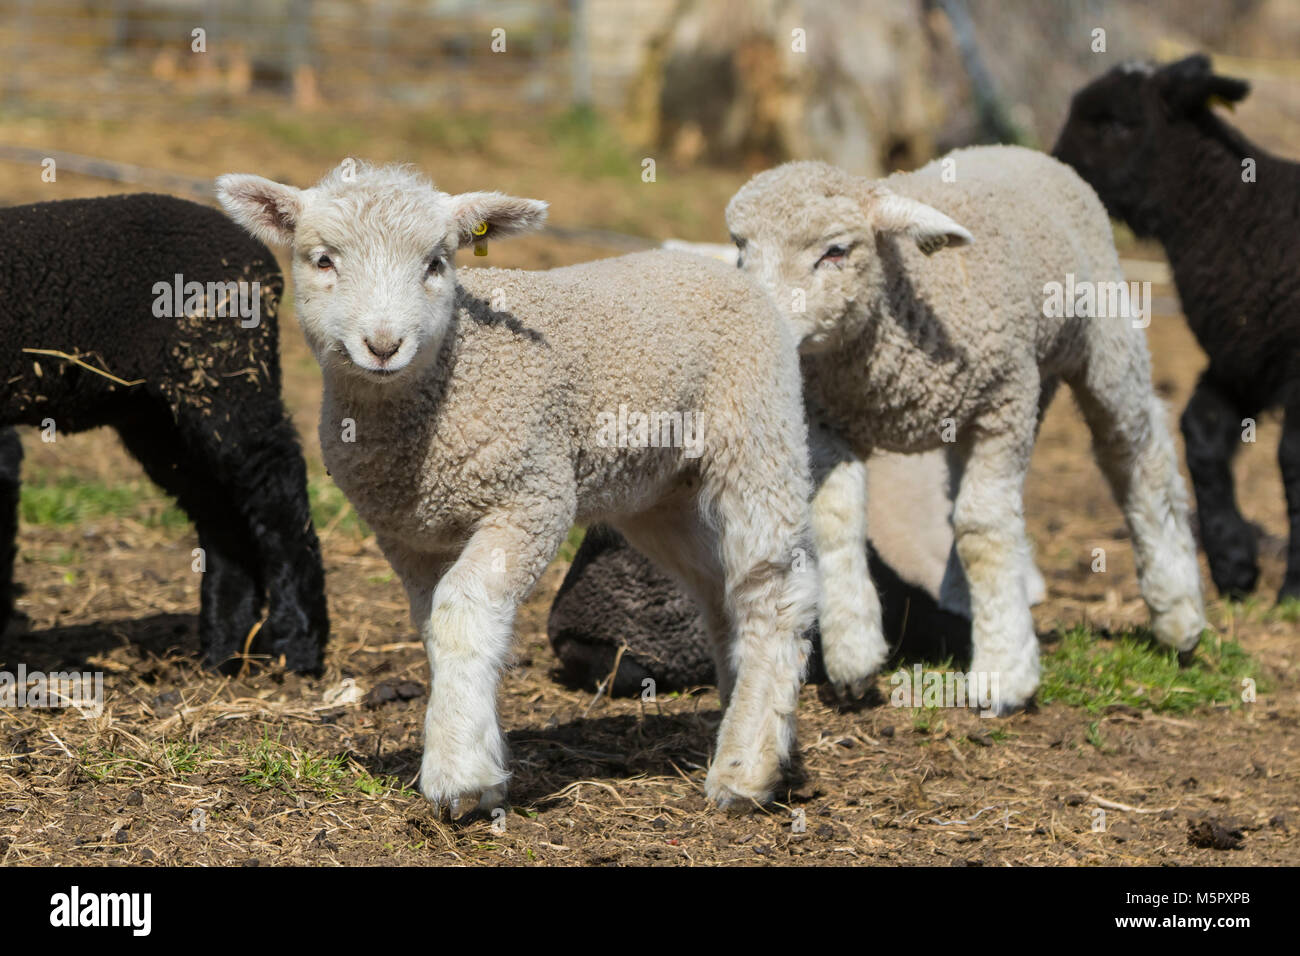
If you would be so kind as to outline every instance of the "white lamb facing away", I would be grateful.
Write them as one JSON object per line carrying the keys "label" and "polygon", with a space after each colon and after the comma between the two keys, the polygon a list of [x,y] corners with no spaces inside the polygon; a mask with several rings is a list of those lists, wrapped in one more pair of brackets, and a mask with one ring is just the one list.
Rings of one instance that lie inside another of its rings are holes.
{"label": "white lamb facing away", "polygon": [[[488,192],[448,195],[403,167],[338,169],[306,191],[246,174],[220,177],[217,194],[230,215],[264,241],[291,244],[298,319],[325,375],[320,435],[324,461],[403,581],[429,656],[431,679],[420,784],[425,797],[455,814],[500,805],[506,798],[506,743],[497,723],[496,691],[518,607],[576,522],[606,521],[681,581],[700,603],[709,624],[725,712],[704,789],[717,804],[768,799],[795,747],[795,709],[807,648],[801,637],[815,613],[816,576],[800,564],[808,552],[810,479],[795,339],[762,292],[737,270],[690,254],[655,251],[541,272],[454,268],[456,248],[539,228],[546,204]],[[694,447],[638,447],[604,426],[624,406],[633,412],[694,415]]]}
{"label": "white lamb facing away", "polygon": [[[1198,570],[1182,483],[1162,406],[1153,392],[1144,332],[1130,315],[1049,317],[1045,302],[1048,285],[1123,282],[1108,218],[1095,193],[1068,167],[1041,153],[1015,147],[975,147],[955,152],[912,173],[870,182],[818,161],[791,163],[757,175],[730,200],[726,216],[744,271],[763,283],[799,337],[810,430],[837,441],[836,461],[814,467],[813,527],[821,582],[820,622],[827,673],[841,694],[857,696],[887,656],[878,600],[865,569],[866,458],[877,449],[909,453],[948,447],[957,485],[953,516],[956,552],[968,581],[972,615],[973,671],[996,676],[997,708],[1004,713],[1028,701],[1039,684],[1039,655],[1026,586],[1033,579],[1022,508],[1023,485],[1042,412],[1062,379],[1070,385],[1093,434],[1096,456],[1125,515],[1134,543],[1140,584],[1158,640],[1185,653],[1194,648],[1205,625]],[[967,248],[930,259],[945,246]]]}

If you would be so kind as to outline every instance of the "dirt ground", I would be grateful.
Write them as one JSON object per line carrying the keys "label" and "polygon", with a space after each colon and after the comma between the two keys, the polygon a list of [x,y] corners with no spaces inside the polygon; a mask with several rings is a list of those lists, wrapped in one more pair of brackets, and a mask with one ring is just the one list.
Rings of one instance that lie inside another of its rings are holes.
{"label": "dirt ground", "polygon": [[[194,534],[122,513],[75,525],[26,525],[20,535],[21,622],[0,639],[0,668],[103,670],[106,711],[87,720],[72,712],[0,710],[0,864],[469,864],[952,864],[1155,865],[1300,863],[1300,636],[1297,625],[1267,611],[1281,579],[1286,522],[1275,454],[1279,424],[1270,418],[1236,461],[1240,501],[1261,530],[1261,598],[1245,608],[1210,601],[1211,622],[1254,657],[1264,691],[1253,704],[1212,706],[1176,716],[1123,706],[1100,714],[1054,702],[999,721],[951,710],[926,720],[885,703],[853,713],[839,712],[813,685],[804,689],[799,720],[807,780],[768,810],[730,814],[706,808],[701,787],[719,714],[713,689],[654,700],[615,700],[558,685],[545,634],[546,610],[566,568],[557,561],[519,618],[517,655],[501,686],[501,717],[512,747],[512,810],[497,819],[440,822],[411,787],[418,769],[426,667],[408,621],[403,592],[373,542],[341,518],[322,529],[333,631],[324,677],[308,680],[253,662],[243,678],[219,678],[196,668],[198,577],[189,570]],[[696,171],[642,187],[634,160],[625,176],[596,174],[535,131],[503,129],[472,150],[442,146],[434,138],[346,129],[324,144],[225,120],[189,126],[79,127],[0,117],[0,138],[204,175],[253,170],[305,184],[344,154],[413,159],[453,188],[502,188],[551,200],[556,223],[719,240],[724,200],[745,178],[744,172]],[[1028,485],[1026,511],[1050,594],[1035,616],[1047,650],[1073,624],[1117,632],[1145,622],[1123,521],[1090,457],[1088,435],[1070,399],[1060,396],[1047,416]],[[26,474],[120,483],[144,480],[110,432],[43,442],[26,433]],[[1159,286],[1150,338],[1157,382],[1174,422],[1203,363],[1167,288]],[[286,308],[283,353],[287,395],[315,475],[322,473],[314,434],[320,376]],[[0,167],[0,198],[12,203],[122,190],[71,175],[41,185],[37,168]],[[542,237],[493,250],[494,263],[542,268],[612,252]],[[1106,574],[1089,568],[1095,547],[1108,551]],[[1155,259],[1156,250],[1136,247],[1128,254]]]}

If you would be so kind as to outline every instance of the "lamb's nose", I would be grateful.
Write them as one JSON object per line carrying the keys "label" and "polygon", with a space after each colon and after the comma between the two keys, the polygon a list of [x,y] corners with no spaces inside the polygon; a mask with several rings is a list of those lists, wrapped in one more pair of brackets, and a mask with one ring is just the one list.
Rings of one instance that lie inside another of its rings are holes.
{"label": "lamb's nose", "polygon": [[364,341],[369,351],[382,363],[389,359],[398,352],[402,344],[402,340],[396,340],[386,337],[380,337],[373,341],[367,337]]}

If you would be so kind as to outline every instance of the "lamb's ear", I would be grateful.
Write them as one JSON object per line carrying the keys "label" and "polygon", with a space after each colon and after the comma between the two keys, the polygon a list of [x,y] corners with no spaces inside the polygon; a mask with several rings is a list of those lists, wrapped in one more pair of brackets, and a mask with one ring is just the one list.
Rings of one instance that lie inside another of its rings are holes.
{"label": "lamb's ear", "polygon": [[1229,107],[1245,98],[1250,93],[1250,84],[1246,81],[1213,73],[1210,59],[1203,54],[1195,54],[1160,68],[1154,75],[1157,89],[1170,112],[1176,115],[1185,114],[1220,103]]}
{"label": "lamb's ear", "polygon": [[460,247],[541,229],[546,219],[548,204],[542,201],[515,197],[498,192],[472,192],[452,196],[453,218]]}
{"label": "lamb's ear", "polygon": [[226,174],[216,180],[216,194],[222,206],[230,217],[262,241],[269,243],[290,244],[302,209],[302,190],[250,174]]}
{"label": "lamb's ear", "polygon": [[870,215],[870,225],[878,233],[909,236],[927,256],[945,247],[957,247],[972,244],[973,238],[969,231],[946,215],[923,203],[882,189],[875,195]]}

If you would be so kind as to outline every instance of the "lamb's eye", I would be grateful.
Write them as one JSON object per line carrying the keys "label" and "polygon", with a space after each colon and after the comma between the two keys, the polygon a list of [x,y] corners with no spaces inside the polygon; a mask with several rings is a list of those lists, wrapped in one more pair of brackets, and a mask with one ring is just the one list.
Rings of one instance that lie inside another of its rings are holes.
{"label": "lamb's eye", "polygon": [[444,256],[440,255],[435,255],[429,260],[426,275],[438,275],[442,273],[445,267],[446,261]]}
{"label": "lamb's eye", "polygon": [[831,245],[823,254],[816,263],[817,267],[827,264],[838,264],[842,263],[849,251],[847,247],[840,245]]}
{"label": "lamb's eye", "polygon": [[333,269],[333,263],[329,256],[322,253],[317,259],[315,263],[317,268],[323,272],[329,271]]}

